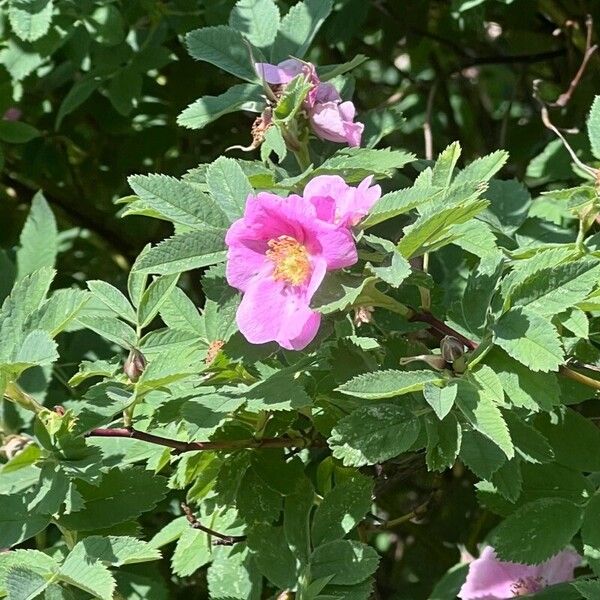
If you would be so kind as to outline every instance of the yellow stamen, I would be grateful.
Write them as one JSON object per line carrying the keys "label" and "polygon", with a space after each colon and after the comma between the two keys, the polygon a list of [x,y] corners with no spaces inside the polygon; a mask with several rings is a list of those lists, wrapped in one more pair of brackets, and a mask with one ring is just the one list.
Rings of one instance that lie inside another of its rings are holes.
{"label": "yellow stamen", "polygon": [[268,243],[269,249],[265,254],[275,265],[274,278],[292,285],[301,285],[307,280],[310,274],[310,263],[308,254],[304,246],[295,239],[289,236],[283,235],[275,239],[271,239]]}

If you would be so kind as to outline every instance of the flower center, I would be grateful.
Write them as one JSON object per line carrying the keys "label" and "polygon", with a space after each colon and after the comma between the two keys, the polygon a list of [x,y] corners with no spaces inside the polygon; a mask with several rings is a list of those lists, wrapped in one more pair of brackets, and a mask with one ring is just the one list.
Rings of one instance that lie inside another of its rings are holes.
{"label": "flower center", "polygon": [[300,285],[306,281],[310,273],[310,263],[308,254],[304,246],[290,236],[282,235],[275,239],[271,239],[268,243],[269,248],[265,255],[275,264],[274,278],[292,285]]}
{"label": "flower center", "polygon": [[526,595],[538,592],[545,588],[546,584],[544,578],[540,577],[528,577],[519,579],[513,584],[511,586],[511,592],[513,593],[513,597],[526,596]]}

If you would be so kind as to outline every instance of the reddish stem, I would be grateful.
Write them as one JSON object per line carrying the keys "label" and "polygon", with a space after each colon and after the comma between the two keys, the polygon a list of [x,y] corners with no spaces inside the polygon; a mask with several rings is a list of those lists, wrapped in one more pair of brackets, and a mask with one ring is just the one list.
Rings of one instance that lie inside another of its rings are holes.
{"label": "reddish stem", "polygon": [[440,320],[435,317],[430,313],[426,312],[420,312],[413,315],[411,319],[413,321],[420,321],[429,324],[431,328],[440,333],[454,337],[460,341],[464,346],[470,350],[474,350],[478,347],[478,343],[464,336],[450,327]]}

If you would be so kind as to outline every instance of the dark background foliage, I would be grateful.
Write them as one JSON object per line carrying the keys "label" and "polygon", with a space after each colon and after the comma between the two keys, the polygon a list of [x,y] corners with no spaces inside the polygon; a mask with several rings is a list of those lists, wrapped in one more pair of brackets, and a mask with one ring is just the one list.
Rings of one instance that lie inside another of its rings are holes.
{"label": "dark background foliage", "polygon": [[[219,69],[191,60],[182,44],[182,36],[191,29],[225,22],[235,0],[124,0],[120,2],[57,0],[58,11],[47,34],[32,43],[20,42],[10,28],[6,9],[1,9],[0,113],[17,108],[22,122],[36,129],[16,137],[4,123],[0,128],[3,159],[0,207],[0,245],[8,254],[16,242],[34,192],[42,188],[58,219],[62,237],[58,267],[60,288],[90,279],[103,279],[121,287],[132,261],[146,243],[166,236],[168,226],[143,217],[118,218],[118,198],[129,194],[126,179],[129,174],[158,172],[179,176],[200,163],[212,161],[232,144],[248,144],[252,115],[230,114],[198,132],[178,128],[175,117],[190,103],[202,95],[222,93],[234,82]],[[586,14],[593,16],[595,40],[600,32],[600,3],[592,0],[337,0],[335,12],[319,34],[309,57],[316,64],[342,63],[361,52],[370,59],[353,72],[355,87],[354,99],[360,113],[386,106],[404,115],[403,125],[380,144],[403,148],[422,156],[427,154],[424,124],[429,125],[431,148],[434,155],[455,139],[460,141],[467,161],[502,147],[511,153],[503,176],[525,179],[533,193],[575,182],[568,155],[541,122],[539,105],[532,95],[534,80],[541,80],[540,93],[550,102],[564,92],[580,66],[586,45]],[[473,550],[475,542],[494,524],[496,518],[478,509],[470,483],[458,468],[442,476],[427,474],[422,457],[414,456],[379,473],[382,504],[392,514],[402,514],[421,506],[422,523],[405,522],[393,533],[381,534],[378,545],[384,556],[377,587],[380,599],[426,598],[435,582],[458,558],[457,543]],[[567,107],[552,109],[553,122],[570,130],[581,128],[600,79],[600,54],[593,56]],[[79,331],[62,350],[57,372],[66,382],[77,361],[91,351],[100,357],[104,351],[95,335]],[[434,265],[435,276],[448,290],[459,273],[450,249]],[[179,582],[168,597],[199,596],[204,582],[191,578]],[[55,381],[51,390],[55,404],[68,395],[68,387]],[[560,226],[562,217],[547,203],[540,205],[540,212]],[[583,136],[570,132],[571,144],[589,160]],[[0,288],[10,287],[11,277],[0,254]],[[145,523],[150,536],[162,522],[158,513]],[[197,288],[197,273],[186,281],[191,293]],[[46,394],[43,381],[37,391]]]}

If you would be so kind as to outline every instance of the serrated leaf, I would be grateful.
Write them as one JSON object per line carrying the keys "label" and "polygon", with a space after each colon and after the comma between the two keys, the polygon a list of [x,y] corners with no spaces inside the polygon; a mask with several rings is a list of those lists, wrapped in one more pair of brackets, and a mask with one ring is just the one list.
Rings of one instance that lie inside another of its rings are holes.
{"label": "serrated leaf", "polygon": [[584,555],[587,559],[595,574],[598,575],[600,571],[600,495],[593,495],[585,509],[584,517],[581,534],[584,545]]}
{"label": "serrated leaf", "polygon": [[249,51],[240,32],[228,26],[221,25],[194,30],[186,34],[186,45],[189,53],[194,59],[207,62],[246,81],[253,82],[257,81],[257,75],[254,69]]}
{"label": "serrated leaf", "polygon": [[432,185],[440,187],[448,187],[451,181],[457,161],[461,154],[461,148],[459,142],[455,142],[451,144],[441,152],[433,167],[432,174]]}
{"label": "serrated leaf", "polygon": [[457,392],[457,386],[454,382],[441,388],[433,383],[428,382],[424,384],[423,391],[424,398],[434,411],[439,420],[443,420],[453,407]]}
{"label": "serrated leaf", "polygon": [[254,556],[254,561],[261,573],[279,589],[291,589],[295,584],[297,579],[296,568],[296,560],[287,544],[282,528],[264,524],[258,524],[249,529],[247,539],[248,547]]}
{"label": "serrated leaf", "polygon": [[462,429],[454,414],[448,414],[442,421],[431,417],[426,418],[425,422],[427,435],[427,441],[426,460],[427,466],[430,471],[442,471],[453,466],[461,447],[462,439]]}
{"label": "serrated leaf", "polygon": [[557,371],[564,360],[564,354],[557,331],[550,321],[527,309],[519,307],[511,310],[504,314],[495,324],[493,330],[493,342],[505,350],[508,354],[534,371]]}
{"label": "serrated leaf", "polygon": [[260,147],[260,153],[261,159],[265,162],[267,161],[272,153],[275,153],[279,161],[281,161],[287,156],[287,147],[284,138],[278,126],[272,126],[267,129]]}
{"label": "serrated leaf", "polygon": [[188,226],[195,229],[202,229],[206,226],[221,228],[228,226],[228,220],[223,212],[213,199],[202,192],[196,187],[172,177],[160,174],[151,174],[149,175],[133,175],[128,178],[128,183],[145,207],[149,207],[164,219],[174,223]]}
{"label": "serrated leaf", "polygon": [[167,326],[172,329],[192,332],[201,336],[205,333],[202,319],[198,310],[191,300],[182,289],[175,287],[169,296],[161,307],[159,311],[161,317]]}
{"label": "serrated leaf", "polygon": [[129,301],[123,293],[109,283],[99,280],[89,280],[87,285],[92,294],[117,315],[132,323],[137,323],[135,312]]}
{"label": "serrated leaf", "polygon": [[218,546],[213,549],[213,560],[207,571],[207,581],[211,598],[215,598],[231,600],[259,600],[262,586],[262,578],[253,563],[248,551],[240,551],[239,546],[228,547],[224,546]]}
{"label": "serrated leaf", "polygon": [[279,27],[280,19],[279,10],[273,0],[238,0],[230,14],[229,21],[229,25],[243,34],[249,41],[254,46],[261,49],[270,46],[274,41]]}
{"label": "serrated leaf", "polygon": [[0,495],[0,547],[9,548],[21,542],[34,536],[41,531],[46,528],[50,521],[50,516],[38,514],[30,514],[27,507],[27,499],[20,493],[17,495]]}
{"label": "serrated leaf", "polygon": [[588,134],[591,147],[595,158],[600,160],[600,95],[596,95],[590,111],[587,123]]}
{"label": "serrated leaf", "polygon": [[538,564],[550,558],[568,545],[581,526],[583,518],[583,509],[569,501],[558,498],[544,498],[526,504],[518,509],[500,524],[493,533],[491,542],[500,560],[529,564]]}
{"label": "serrated leaf", "polygon": [[254,84],[239,84],[233,86],[223,93],[217,96],[204,96],[198,99],[181,112],[177,118],[178,125],[191,129],[201,129],[211,122],[226,114],[242,110],[247,110],[259,113],[264,102],[261,98],[262,87]]}
{"label": "serrated leaf", "polygon": [[465,168],[459,172],[452,183],[453,187],[469,182],[486,182],[502,168],[506,162],[509,156],[507,152],[503,150],[498,150],[488,155],[475,160]]}
{"label": "serrated leaf", "polygon": [[543,435],[532,426],[521,420],[514,412],[506,411],[504,416],[517,454],[525,461],[538,464],[551,462],[554,458],[554,453],[549,443]]}
{"label": "serrated leaf", "polygon": [[423,214],[411,225],[404,229],[404,234],[398,245],[398,249],[405,258],[411,258],[422,254],[452,241],[451,228],[455,225],[467,222],[487,206],[487,201],[483,199],[468,202],[455,204]]}
{"label": "serrated leaf", "polygon": [[17,253],[17,278],[19,279],[44,267],[53,267],[55,262],[58,249],[58,237],[56,221],[54,215],[42,193],[38,192],[33,198],[30,212],[26,220],[20,236],[20,247]]}
{"label": "serrated leaf", "polygon": [[207,534],[199,530],[188,527],[183,532],[177,543],[171,562],[171,566],[174,573],[180,576],[188,576],[192,574],[210,561],[211,555],[209,540]]}
{"label": "serrated leaf", "polygon": [[491,479],[492,475],[506,462],[506,458],[503,452],[497,445],[477,431],[464,431],[462,438],[462,443],[459,454],[462,461],[479,477],[483,479]]}
{"label": "serrated leaf", "polygon": [[410,411],[403,407],[392,404],[379,404],[371,406],[361,407],[342,419],[336,424],[328,441],[333,453],[334,457],[341,459],[346,466],[359,466],[381,462],[397,456],[410,448],[417,438],[420,430],[419,422]]}
{"label": "serrated leaf", "polygon": [[161,307],[171,294],[176,285],[179,278],[179,273],[172,275],[166,275],[155,279],[144,292],[140,300],[138,308],[138,319],[140,327],[147,327],[158,313]]}
{"label": "serrated leaf", "polygon": [[464,380],[458,380],[457,385],[457,391],[456,404],[466,418],[470,422],[474,429],[486,437],[500,448],[510,460],[514,455],[514,449],[508,428],[500,410],[492,400],[478,388]]}
{"label": "serrated leaf", "polygon": [[76,319],[82,326],[95,332],[104,338],[111,341],[128,350],[137,343],[137,338],[136,333],[130,326],[116,318],[88,315],[81,315]]}
{"label": "serrated leaf", "polygon": [[37,40],[46,34],[50,27],[52,19],[53,5],[52,0],[10,0],[8,11],[8,15],[11,26],[16,35],[22,40],[30,42]]}
{"label": "serrated leaf", "polygon": [[27,320],[25,327],[29,329],[42,329],[54,337],[67,328],[69,324],[73,321],[84,307],[91,297],[89,293],[85,291],[76,289],[59,289],[53,293],[49,300],[38,309],[31,314]]}
{"label": "serrated leaf", "polygon": [[269,487],[265,483],[256,473],[253,469],[249,469],[243,477],[238,490],[236,501],[236,506],[239,514],[246,524],[261,523],[271,524],[278,519],[283,505],[283,498],[279,493]]}
{"label": "serrated leaf", "polygon": [[100,562],[96,561],[90,561],[82,550],[76,546],[67,557],[61,567],[58,573],[58,579],[76,587],[90,594],[95,598],[99,598],[102,600],[112,600],[116,585],[114,578],[108,568]]}
{"label": "serrated leaf", "polygon": [[294,4],[283,18],[272,48],[271,61],[276,63],[293,56],[299,58],[303,58],[311,43],[324,21],[331,12],[333,4],[332,0],[306,0]]}
{"label": "serrated leaf", "polygon": [[416,391],[422,390],[426,383],[441,383],[441,377],[437,372],[424,370],[416,371],[387,370],[361,374],[338,387],[337,391],[355,397],[369,399],[377,399],[390,398]]}
{"label": "serrated leaf", "polygon": [[244,392],[247,409],[252,412],[256,412],[262,410],[291,410],[303,408],[312,404],[312,400],[301,385],[285,373],[280,372],[272,375],[267,379],[253,386]]}
{"label": "serrated leaf", "polygon": [[166,239],[150,249],[134,266],[136,271],[142,273],[153,273],[161,275],[169,275],[207,266],[225,261],[226,255],[224,237],[224,230],[210,229],[184,233]]}
{"label": "serrated leaf", "polygon": [[10,366],[11,370],[21,371],[35,365],[43,366],[51,364],[58,358],[57,346],[48,332],[41,330],[35,330],[27,334],[19,348],[14,354]]}
{"label": "serrated leaf", "polygon": [[513,306],[522,306],[544,316],[553,316],[560,313],[585,299],[598,282],[600,274],[600,263],[595,260],[584,260],[578,262],[561,264],[552,268],[538,271],[518,286],[511,288],[510,299]]}
{"label": "serrated leaf", "polygon": [[364,517],[371,507],[372,499],[373,484],[371,480],[365,477],[358,475],[334,487],[330,492],[326,494],[315,512],[312,525],[312,542],[315,547],[342,538],[352,530]]}
{"label": "serrated leaf", "polygon": [[84,482],[78,482],[77,487],[85,503],[83,509],[61,517],[61,525],[70,529],[85,531],[105,528],[132,519],[153,508],[166,494],[166,481],[164,477],[155,475],[151,472],[139,467],[120,470],[114,468],[104,475],[99,486],[93,486]]}
{"label": "serrated leaf", "polygon": [[242,216],[248,196],[254,191],[247,177],[235,159],[228,158],[221,156],[209,166],[206,173],[206,179],[209,191],[212,197],[217,204],[225,213],[231,222]]}
{"label": "serrated leaf", "polygon": [[373,548],[359,542],[347,540],[337,540],[320,546],[315,549],[310,557],[311,575],[314,580],[331,576],[330,584],[341,585],[352,585],[362,582],[376,571],[379,561],[379,556]]}
{"label": "serrated leaf", "polygon": [[15,565],[8,568],[4,576],[4,582],[7,593],[7,600],[32,600],[37,597],[48,586],[48,580],[41,575],[27,568]]}
{"label": "serrated leaf", "polygon": [[315,499],[315,493],[311,482],[306,478],[302,478],[293,493],[288,495],[285,499],[284,507],[283,526],[286,541],[294,556],[305,566],[308,562],[311,549],[310,536],[310,518],[311,512]]}
{"label": "serrated leaf", "polygon": [[80,551],[89,560],[97,560],[108,565],[118,566],[148,562],[161,559],[161,555],[159,551],[146,542],[129,536],[89,536],[80,541],[75,547],[72,552]]}
{"label": "serrated leaf", "polygon": [[491,480],[498,492],[507,500],[512,503],[517,502],[522,490],[522,478],[519,459],[516,457],[504,463],[497,471],[492,474]]}

